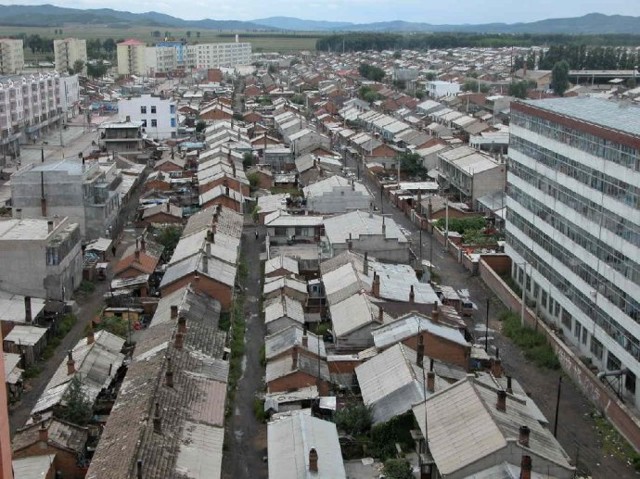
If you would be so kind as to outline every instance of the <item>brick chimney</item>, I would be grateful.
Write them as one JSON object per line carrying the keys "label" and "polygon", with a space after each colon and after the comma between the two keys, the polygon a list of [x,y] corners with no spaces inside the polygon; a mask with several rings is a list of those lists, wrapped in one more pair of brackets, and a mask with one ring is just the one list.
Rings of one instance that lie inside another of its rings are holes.
{"label": "brick chimney", "polygon": [[184,340],[184,334],[179,331],[175,334],[174,347],[176,349],[181,349],[183,348]]}
{"label": "brick chimney", "polygon": [[424,339],[423,337],[420,333],[417,340],[418,344],[417,345],[417,351],[416,362],[417,366],[421,367],[422,368],[423,367],[424,357]]}
{"label": "brick chimney", "polygon": [[48,441],[48,430],[46,425],[46,421],[40,422],[40,426],[38,430],[38,441],[44,443],[44,445],[46,445]]}
{"label": "brick chimney", "polygon": [[363,270],[363,274],[368,276],[369,265],[368,260],[368,252],[366,252],[364,253]]}
{"label": "brick chimney", "polygon": [[168,387],[173,388],[174,385],[173,380],[173,371],[171,363],[171,358],[167,358],[167,369],[165,375],[165,385]]}
{"label": "brick chimney", "polygon": [[532,465],[532,459],[531,457],[527,455],[523,455],[521,461],[521,466],[520,479],[531,479]]}
{"label": "brick chimney", "polygon": [[91,324],[90,323],[89,329],[87,335],[87,344],[89,345],[94,343],[95,341],[95,336],[93,328]]}
{"label": "brick chimney", "polygon": [[379,276],[375,271],[372,286],[372,294],[375,298],[379,298],[380,292],[380,278]]}
{"label": "brick chimney", "polygon": [[170,204],[168,201],[166,204],[166,212],[169,213],[170,211]]}
{"label": "brick chimney", "polygon": [[506,376],[507,380],[507,388],[506,390],[508,394],[513,394],[512,383],[512,377],[510,376]]}
{"label": "brick chimney", "polygon": [[136,463],[137,467],[136,468],[137,472],[136,475],[136,479],[143,479],[143,461],[140,459],[138,459]]}
{"label": "brick chimney", "polygon": [[24,298],[25,312],[25,322],[28,324],[32,322],[33,318],[32,319],[32,314],[31,297],[29,296],[25,296]]}
{"label": "brick chimney", "polygon": [[492,361],[491,366],[491,371],[494,377],[497,378],[501,378],[503,373],[502,362],[501,364],[501,359],[497,358]]}
{"label": "brick chimney", "polygon": [[73,354],[72,350],[69,350],[68,352],[67,369],[67,373],[68,375],[72,375],[76,372],[75,367],[75,362],[73,358]]}
{"label": "brick chimney", "polygon": [[178,305],[171,305],[170,308],[170,319],[176,319],[178,316]]}
{"label": "brick chimney", "polygon": [[410,288],[409,299],[409,303],[415,303],[415,298],[414,285],[411,285]]}
{"label": "brick chimney", "polygon": [[155,402],[155,409],[154,413],[153,422],[154,432],[159,433],[163,432],[162,431],[162,417],[160,413],[160,409],[159,402]]}
{"label": "brick chimney", "polygon": [[134,253],[136,263],[140,261],[140,250],[138,249],[136,249]]}
{"label": "brick chimney", "polygon": [[431,316],[432,322],[437,323],[439,322],[439,313],[438,303],[436,302],[434,302],[432,311]]}
{"label": "brick chimney", "polygon": [[315,448],[311,448],[309,452],[309,471],[312,472],[318,472],[318,454]]}
{"label": "brick chimney", "polygon": [[386,237],[386,228],[385,219],[383,216],[382,221],[382,236],[385,237]]}
{"label": "brick chimney", "polygon": [[435,373],[432,371],[428,371],[427,374],[427,384],[426,388],[428,392],[433,393],[435,390]]}
{"label": "brick chimney", "polygon": [[384,322],[384,311],[382,307],[379,307],[378,318],[378,322],[381,324],[385,323]]}
{"label": "brick chimney", "polygon": [[519,444],[525,447],[529,447],[530,429],[528,426],[520,426],[519,431],[519,436],[518,440]]}
{"label": "brick chimney", "polygon": [[496,409],[499,411],[505,412],[506,410],[506,403],[507,395],[506,391],[500,390],[498,391],[497,392],[497,398]]}
{"label": "brick chimney", "polygon": [[202,256],[202,270],[205,275],[208,271],[208,256],[205,251],[205,253]]}
{"label": "brick chimney", "polygon": [[178,332],[184,334],[186,334],[187,330],[186,325],[186,319],[184,316],[180,316],[178,319]]}
{"label": "brick chimney", "polygon": [[297,370],[298,368],[298,348],[295,344],[292,350],[292,370]]}

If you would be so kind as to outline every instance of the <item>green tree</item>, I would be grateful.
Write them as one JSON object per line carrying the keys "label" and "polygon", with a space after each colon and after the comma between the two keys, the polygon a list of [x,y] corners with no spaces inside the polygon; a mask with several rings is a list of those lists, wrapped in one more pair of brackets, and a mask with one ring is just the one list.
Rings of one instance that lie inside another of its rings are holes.
{"label": "green tree", "polygon": [[552,77],[550,85],[551,89],[559,96],[563,96],[566,91],[569,87],[569,64],[564,60],[555,63],[552,69]]}
{"label": "green tree", "polygon": [[189,38],[191,37],[192,33],[191,31],[186,31],[186,37]]}
{"label": "green tree", "polygon": [[196,38],[197,38],[199,39],[201,34],[200,33],[198,30],[196,33]]}
{"label": "green tree", "polygon": [[363,77],[369,80],[378,82],[382,81],[385,76],[385,72],[380,68],[366,63],[362,63],[359,68],[359,74]]}
{"label": "green tree", "polygon": [[527,95],[528,87],[529,85],[527,81],[520,81],[518,82],[512,82],[509,86],[508,94],[517,98],[524,99],[528,96]]}
{"label": "green tree", "polygon": [[87,426],[93,415],[93,405],[89,398],[83,389],[80,374],[76,373],[72,379],[63,397],[62,406],[55,414],[59,418],[80,426]]}
{"label": "green tree", "polygon": [[200,133],[204,131],[206,129],[206,125],[207,126],[205,121],[199,120],[196,124],[195,130],[196,128],[196,133]]}
{"label": "green tree", "polygon": [[104,76],[107,72],[108,68],[100,59],[94,63],[87,63],[87,75],[93,78],[100,78]]}
{"label": "green tree", "polygon": [[362,403],[355,403],[337,411],[335,415],[335,421],[337,428],[354,436],[368,433],[371,429],[373,417],[371,407],[366,406]]}
{"label": "green tree", "polygon": [[72,68],[73,73],[78,74],[82,73],[85,65],[83,60],[78,59],[78,60],[75,61]]}
{"label": "green tree", "polygon": [[250,167],[253,163],[253,157],[252,153],[248,152],[246,152],[245,154],[244,152],[242,163],[243,161],[243,167],[246,169]]}
{"label": "green tree", "polygon": [[156,241],[164,247],[163,256],[168,259],[172,256],[175,249],[180,239],[182,232],[182,228],[177,226],[166,226],[158,229],[155,235]]}
{"label": "green tree", "polygon": [[386,478],[391,479],[413,479],[413,475],[412,468],[409,462],[403,459],[389,459],[384,462],[384,474]]}
{"label": "green tree", "polygon": [[106,53],[110,55],[110,56],[115,52],[117,48],[117,44],[113,38],[108,38],[106,39],[105,39],[102,45],[102,47]]}
{"label": "green tree", "polygon": [[396,157],[396,161],[400,161],[401,172],[410,177],[419,177],[424,180],[427,176],[427,169],[423,166],[421,157],[416,153],[410,153],[406,152],[401,154]]}
{"label": "green tree", "polygon": [[395,51],[393,54],[393,58],[396,59],[401,59],[402,55],[401,51]]}

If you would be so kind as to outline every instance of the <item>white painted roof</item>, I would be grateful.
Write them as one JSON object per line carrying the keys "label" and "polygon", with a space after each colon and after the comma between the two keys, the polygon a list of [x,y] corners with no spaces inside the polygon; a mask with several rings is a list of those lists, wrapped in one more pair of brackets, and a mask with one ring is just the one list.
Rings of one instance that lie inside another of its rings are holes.
{"label": "white painted roof", "polygon": [[462,332],[456,328],[440,323],[435,323],[428,318],[417,313],[411,313],[401,317],[396,320],[381,326],[372,331],[375,345],[378,349],[383,349],[406,339],[417,334],[417,333],[426,331],[434,335],[462,346],[472,347],[466,340]]}
{"label": "white painted roof", "polygon": [[399,243],[406,243],[407,239],[401,231],[393,219],[363,211],[358,210],[324,219],[325,233],[331,244],[343,244],[347,242],[350,233],[353,240],[357,240],[362,235],[382,235],[383,217],[385,226],[385,239],[397,239]]}

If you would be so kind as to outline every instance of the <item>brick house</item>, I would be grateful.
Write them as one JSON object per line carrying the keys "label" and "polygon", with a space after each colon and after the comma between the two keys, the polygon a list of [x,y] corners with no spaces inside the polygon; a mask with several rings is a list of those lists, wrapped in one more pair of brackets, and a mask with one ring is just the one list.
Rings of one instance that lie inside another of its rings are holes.
{"label": "brick house", "polygon": [[311,386],[317,386],[321,396],[328,395],[330,388],[330,377],[326,361],[304,354],[296,349],[294,349],[291,355],[285,355],[272,361],[268,361],[266,367],[266,378],[267,388],[269,393],[280,392],[289,392]]}

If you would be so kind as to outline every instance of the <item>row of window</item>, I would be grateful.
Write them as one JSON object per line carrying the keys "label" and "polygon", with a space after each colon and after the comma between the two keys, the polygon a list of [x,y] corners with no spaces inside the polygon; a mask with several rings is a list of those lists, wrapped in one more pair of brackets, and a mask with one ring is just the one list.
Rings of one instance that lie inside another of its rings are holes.
{"label": "row of window", "polygon": [[595,290],[599,288],[604,289],[600,292],[612,303],[634,320],[640,322],[640,304],[631,296],[596,271],[572,252],[562,246],[511,209],[507,209],[507,221],[518,229],[548,253],[557,259],[565,266],[589,285]]}
{"label": "row of window", "polygon": [[509,189],[508,195],[525,208],[543,220],[572,241],[604,262],[611,267],[636,283],[640,285],[640,264],[625,256],[623,252],[616,250],[603,241],[589,233],[584,229],[568,220],[512,184]]}
{"label": "row of window", "polygon": [[582,163],[575,161],[541,146],[511,134],[510,139],[510,151],[515,150],[528,157],[534,159],[555,171],[568,176],[608,196],[636,208],[640,208],[640,188],[596,170],[588,167]]}
{"label": "row of window", "polygon": [[507,231],[506,236],[507,242],[521,257],[544,277],[589,318],[591,319],[630,354],[636,359],[640,361],[640,341],[618,323],[596,303],[563,277],[538,256],[531,251],[514,236],[511,232]]}
{"label": "row of window", "polygon": [[640,225],[620,216],[616,213],[605,209],[603,205],[599,204],[544,176],[532,169],[509,158],[509,173],[518,177],[579,213],[594,223],[599,225],[636,246],[640,246]]}
{"label": "row of window", "polygon": [[510,117],[511,124],[522,127],[533,132],[564,143],[593,155],[603,158],[634,170],[640,172],[640,150],[624,145],[584,132],[579,131],[542,118],[536,117],[517,111],[512,111]]}
{"label": "row of window", "polygon": [[[147,114],[147,106],[141,106],[140,109],[140,113],[143,114]],[[150,112],[151,114],[155,114],[157,113],[157,109],[156,106],[151,106],[150,108]]]}

